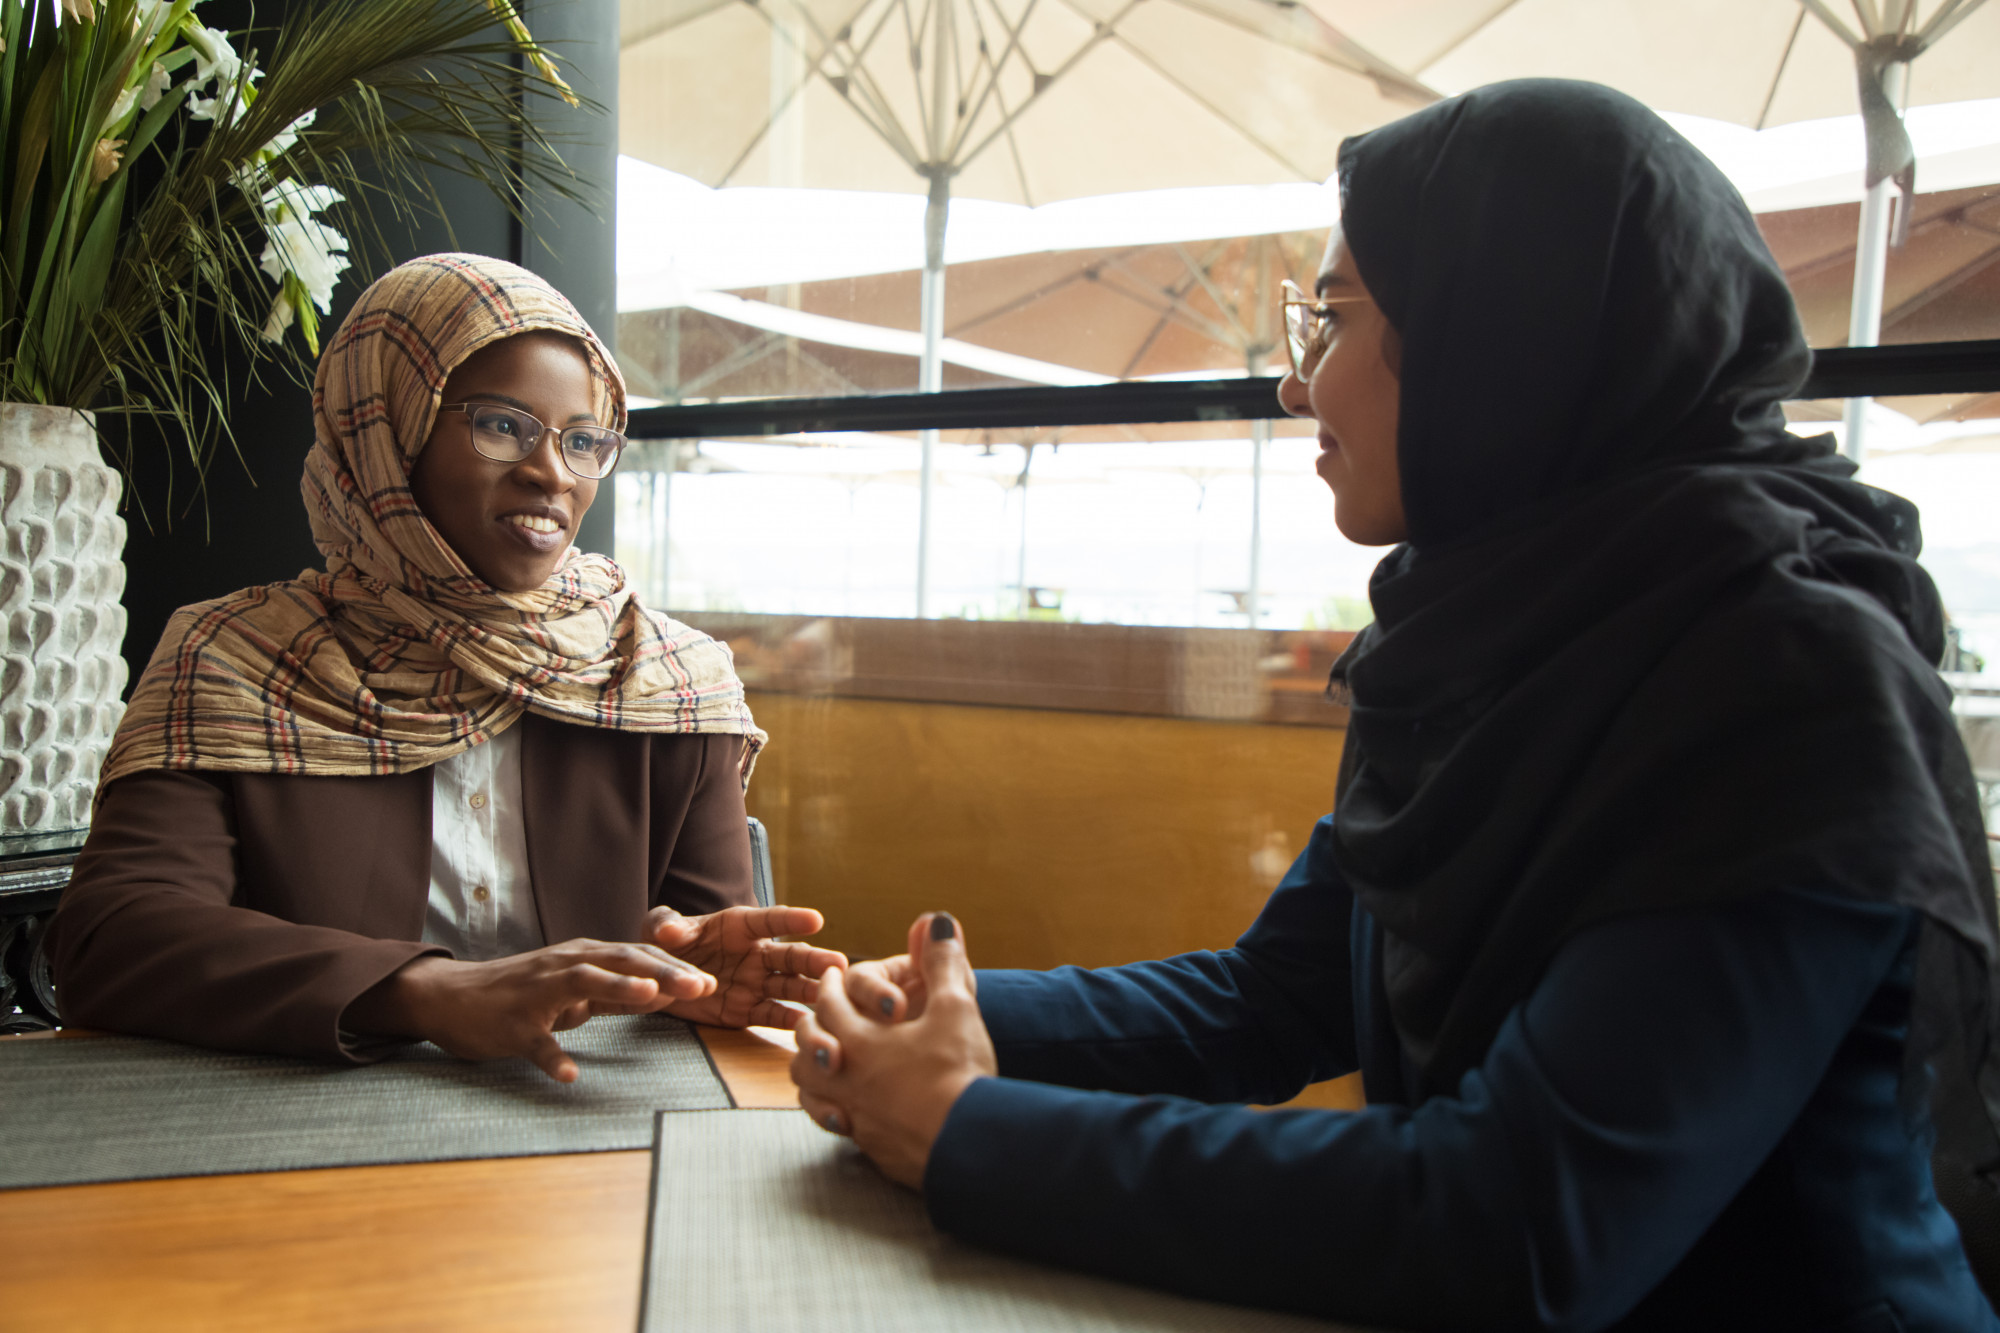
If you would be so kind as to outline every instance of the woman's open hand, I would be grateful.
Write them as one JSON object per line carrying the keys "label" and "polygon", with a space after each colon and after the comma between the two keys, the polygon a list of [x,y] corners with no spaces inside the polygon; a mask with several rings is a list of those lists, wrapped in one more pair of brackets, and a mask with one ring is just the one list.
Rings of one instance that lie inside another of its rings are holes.
{"label": "woman's open hand", "polygon": [[668,907],[654,908],[647,918],[643,938],[667,953],[714,976],[717,988],[698,997],[678,998],[663,1007],[679,1017],[712,1025],[734,1027],[757,1025],[793,1028],[801,1013],[779,1001],[810,1004],[819,996],[819,978],[830,968],[844,967],[847,959],[839,952],[775,938],[816,934],[824,925],[822,914],[810,909],[778,906],[767,908],[730,908],[703,916],[686,917]]}
{"label": "woman's open hand", "polygon": [[[871,1018],[858,1012],[839,973],[828,974],[814,1011],[798,1024],[798,1053],[790,1067],[804,1109],[826,1130],[850,1135],[888,1177],[913,1188],[920,1187],[933,1144],[958,1096],[977,1078],[997,1074],[997,1057],[976,1005],[974,978],[957,923],[946,913],[921,916],[911,932],[916,951],[912,969],[921,982],[922,1007],[917,1016],[901,1023],[882,1023],[880,1006]],[[910,976],[891,983],[907,1004]]]}
{"label": "woman's open hand", "polygon": [[485,1059],[524,1055],[557,1081],[574,1082],[580,1071],[552,1034],[580,1025],[594,1014],[649,1012],[711,996],[718,990],[715,978],[654,946],[579,939],[488,962],[465,962],[434,956],[418,957],[355,1000],[342,1019],[357,1032],[428,1040],[460,1058]]}

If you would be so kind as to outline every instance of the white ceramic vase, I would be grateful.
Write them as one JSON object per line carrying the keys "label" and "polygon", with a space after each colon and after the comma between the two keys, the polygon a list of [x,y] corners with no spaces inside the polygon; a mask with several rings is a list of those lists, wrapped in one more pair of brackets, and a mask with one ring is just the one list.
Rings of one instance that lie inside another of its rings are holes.
{"label": "white ceramic vase", "polygon": [[94,421],[86,412],[35,405],[0,402],[0,851],[38,850],[88,826],[98,769],[120,718],[127,670],[120,651],[127,624],[123,606],[125,522],[117,513],[122,479],[100,457]]}

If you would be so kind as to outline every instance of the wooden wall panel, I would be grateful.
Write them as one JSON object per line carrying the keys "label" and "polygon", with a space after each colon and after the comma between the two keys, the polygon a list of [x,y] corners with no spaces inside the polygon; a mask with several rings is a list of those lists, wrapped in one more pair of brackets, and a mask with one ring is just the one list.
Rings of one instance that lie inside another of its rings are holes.
{"label": "wooden wall panel", "polygon": [[749,807],[770,827],[780,900],[819,908],[830,920],[822,942],[861,958],[902,951],[909,921],[925,909],[948,909],[965,921],[973,958],[980,966],[1106,965],[1230,943],[1248,923],[1331,802],[1343,731],[1311,727],[792,695],[752,691],[752,710],[772,736],[750,788]]}

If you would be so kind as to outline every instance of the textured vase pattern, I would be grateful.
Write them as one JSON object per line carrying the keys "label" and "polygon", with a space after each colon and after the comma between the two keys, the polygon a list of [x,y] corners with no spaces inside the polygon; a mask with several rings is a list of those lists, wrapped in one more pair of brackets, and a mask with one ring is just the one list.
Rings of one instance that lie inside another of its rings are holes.
{"label": "textured vase pattern", "polygon": [[127,670],[120,652],[127,622],[123,606],[125,521],[116,514],[121,486],[119,475],[101,461],[91,418],[68,409],[0,403],[0,628],[0,838],[86,827],[100,765],[120,717]]}

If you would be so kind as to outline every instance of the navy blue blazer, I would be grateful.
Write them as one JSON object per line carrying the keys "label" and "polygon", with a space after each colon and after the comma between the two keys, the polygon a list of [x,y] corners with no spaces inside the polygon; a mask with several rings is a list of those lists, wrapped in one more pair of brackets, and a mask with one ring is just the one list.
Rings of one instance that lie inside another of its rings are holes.
{"label": "navy blue blazer", "polygon": [[[1602,923],[1570,938],[1454,1096],[1422,1098],[1386,1007],[1380,928],[1356,903],[1333,865],[1330,816],[1235,948],[1109,969],[979,973],[979,1002],[999,1052],[1002,1077],[976,1081],[957,1102],[933,1150],[923,1185],[935,1224],[978,1244],[1192,1295],[1396,1328],[1971,1330],[2000,1331],[1931,1186],[1929,1116],[1904,1114],[1898,1099],[1917,921],[1909,910],[1798,890]],[[1359,1068],[1370,1104],[1363,1112],[1265,1111],[1218,1103],[1270,1103]]]}

